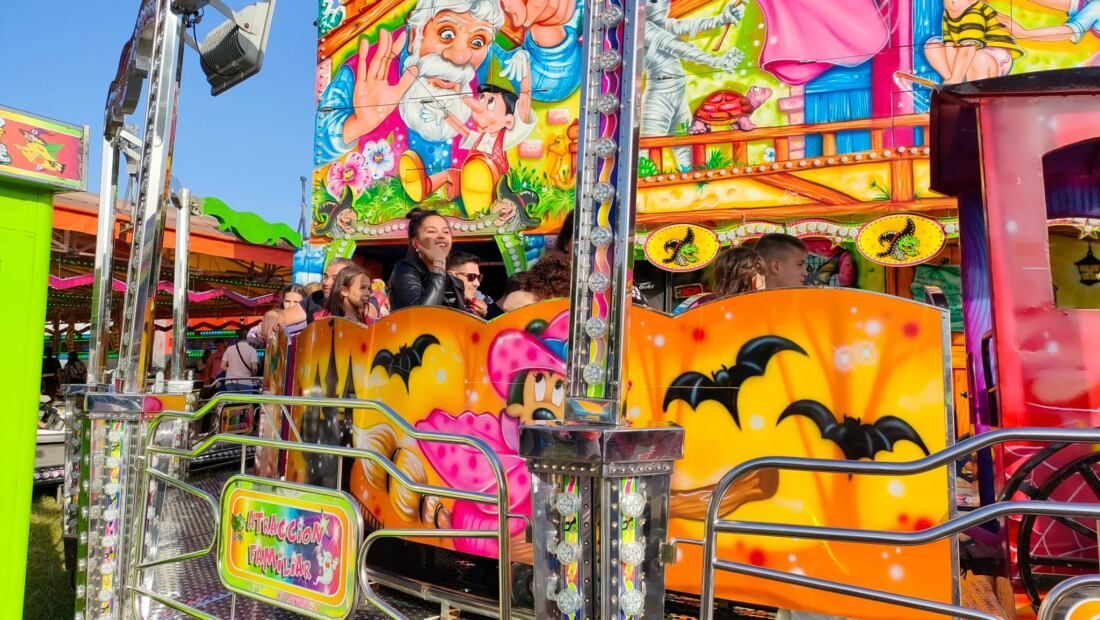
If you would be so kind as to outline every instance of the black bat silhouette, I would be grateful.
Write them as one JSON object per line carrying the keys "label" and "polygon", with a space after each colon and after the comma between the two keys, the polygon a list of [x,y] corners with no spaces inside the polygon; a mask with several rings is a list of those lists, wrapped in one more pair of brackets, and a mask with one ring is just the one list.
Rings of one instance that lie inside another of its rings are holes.
{"label": "black bat silhouette", "polygon": [[417,337],[411,346],[402,345],[396,354],[387,349],[382,349],[377,352],[372,362],[371,369],[381,366],[389,376],[397,375],[401,377],[408,389],[411,372],[422,365],[424,354],[429,346],[441,344],[433,335],[424,334]]}
{"label": "black bat silhouette", "polygon": [[858,460],[862,458],[873,460],[877,453],[883,451],[892,452],[896,443],[905,440],[917,445],[926,455],[931,454],[922,439],[915,429],[905,421],[895,416],[886,416],[878,419],[872,424],[862,423],[860,419],[847,416],[840,423],[826,406],[815,400],[799,400],[789,405],[778,418],[777,425],[787,418],[794,416],[806,417],[813,421],[820,431],[823,439],[833,441],[842,451],[847,460]]}
{"label": "black bat silhouette", "polygon": [[666,392],[663,407],[666,411],[671,404],[678,400],[684,401],[694,409],[704,401],[714,401],[724,406],[739,429],[738,396],[743,383],[749,378],[761,376],[765,373],[766,367],[773,356],[782,351],[794,351],[806,356],[805,351],[793,341],[777,336],[761,336],[748,341],[739,349],[735,364],[731,369],[724,366],[709,376],[698,372],[686,372],[677,377]]}

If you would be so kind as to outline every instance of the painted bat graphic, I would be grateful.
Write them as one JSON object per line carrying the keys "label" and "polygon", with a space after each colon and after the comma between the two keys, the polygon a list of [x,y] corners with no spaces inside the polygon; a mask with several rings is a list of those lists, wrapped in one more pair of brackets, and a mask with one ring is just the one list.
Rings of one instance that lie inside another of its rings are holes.
{"label": "painted bat graphic", "polygon": [[428,334],[424,334],[417,337],[411,346],[402,345],[396,354],[387,349],[383,349],[377,352],[372,362],[371,370],[377,367],[382,367],[389,376],[399,375],[408,389],[411,372],[422,365],[424,354],[428,347],[441,344],[436,337]]}
{"label": "painted bat graphic", "polygon": [[778,418],[777,425],[788,417],[799,416],[808,418],[813,421],[820,431],[823,439],[833,441],[842,451],[846,459],[851,460],[868,459],[872,461],[877,453],[883,451],[892,452],[896,443],[905,440],[917,445],[926,455],[931,454],[922,439],[915,429],[905,421],[895,416],[886,416],[878,419],[872,424],[862,423],[860,419],[847,416],[840,423],[826,406],[814,400],[799,400],[789,405]]}
{"label": "painted bat graphic", "polygon": [[704,401],[714,401],[724,406],[740,429],[740,424],[737,400],[742,385],[747,379],[763,375],[769,362],[773,356],[782,351],[794,351],[806,356],[805,351],[793,341],[777,336],[762,336],[750,340],[743,345],[738,352],[735,365],[731,368],[724,366],[709,376],[701,373],[692,371],[684,373],[677,377],[666,393],[663,405],[665,411],[676,400],[682,400],[695,409]]}

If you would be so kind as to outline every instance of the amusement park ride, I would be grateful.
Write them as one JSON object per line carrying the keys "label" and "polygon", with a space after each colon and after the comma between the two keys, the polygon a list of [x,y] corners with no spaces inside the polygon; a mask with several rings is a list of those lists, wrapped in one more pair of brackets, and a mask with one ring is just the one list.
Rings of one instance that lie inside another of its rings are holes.
{"label": "amusement park ride", "polygon": [[[488,322],[444,307],[404,308],[366,327],[330,317],[291,338],[276,330],[266,351],[263,395],[222,394],[202,403],[177,364],[165,385],[147,388],[148,355],[166,209],[190,207],[189,194],[168,187],[185,34],[206,1],[145,0],[108,100],[96,289],[88,385],[67,387],[68,431],[64,530],[75,542],[77,618],[347,616],[377,611],[394,618],[463,612],[490,617],[594,619],[763,614],[770,608],[858,618],[1015,617],[1011,600],[981,609],[962,607],[961,537],[989,544],[1007,557],[993,573],[1013,579],[1043,618],[1094,617],[1100,603],[1096,527],[1100,512],[1096,418],[1100,386],[1094,311],[1060,285],[1068,267],[1088,286],[1100,280],[1100,258],[1068,261],[1047,251],[1095,236],[1100,152],[1100,69],[1032,72],[946,86],[931,93],[931,126],[908,114],[878,117],[756,129],[747,118],[768,104],[771,88],[708,94],[684,136],[661,136],[647,112],[684,76],[679,57],[727,71],[735,53],[712,58],[676,37],[736,26],[746,9],[737,1],[715,15],[696,14],[706,2],[597,1],[551,25],[545,12],[521,19],[484,0],[439,7],[433,1],[321,3],[316,228],[351,247],[405,237],[404,219],[371,219],[368,177],[398,203],[428,185],[460,236],[490,229],[528,246],[512,219],[552,193],[524,193],[499,156],[478,151],[436,170],[420,119],[458,109],[421,98],[422,113],[355,89],[362,80],[387,93],[425,49],[479,37],[466,20],[484,19],[510,47],[472,70],[486,102],[499,95],[513,129],[524,122],[524,84],[532,84],[542,143],[511,137],[520,154],[576,153],[576,161],[546,175],[573,183],[572,299],[542,301]],[[686,221],[696,228],[700,254],[779,230],[856,247],[885,242],[877,264],[891,270],[933,258],[960,231],[965,389],[956,388],[948,295],[926,283],[924,300],[834,286],[768,290],[722,299],[676,316],[630,303],[642,253],[655,262],[648,239]],[[148,80],[118,373],[108,380],[102,358],[121,129]],[[273,1],[230,15],[198,48],[216,93],[259,69]],[[573,45],[576,92],[558,93],[540,58]],[[230,474],[193,474],[188,464],[226,446],[240,447],[240,469]],[[956,462],[978,453],[978,498],[960,511]],[[815,61],[767,65],[790,84],[802,80],[809,115]],[[913,68],[875,55],[870,70],[892,74]],[[956,428],[955,404],[963,390],[970,404],[966,430]],[[725,166],[709,166],[713,144],[733,152]],[[850,177],[885,174],[870,194]],[[175,300],[175,324],[186,330],[186,296]],[[361,133],[360,107],[383,119]],[[186,248],[177,248],[177,281],[186,280]],[[471,97],[465,118],[493,108]],[[768,0],[759,3],[773,24],[785,23]],[[211,417],[211,432],[195,434],[191,425]],[[325,156],[334,143],[352,155]],[[900,30],[883,28],[884,47]],[[491,130],[478,120],[464,132]]]}

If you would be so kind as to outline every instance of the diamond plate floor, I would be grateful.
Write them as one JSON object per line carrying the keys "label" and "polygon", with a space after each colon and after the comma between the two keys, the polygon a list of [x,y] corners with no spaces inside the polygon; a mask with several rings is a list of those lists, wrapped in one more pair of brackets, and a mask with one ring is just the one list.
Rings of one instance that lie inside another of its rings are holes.
{"label": "diamond plate floor", "polygon": [[[214,552],[202,557],[153,569],[153,591],[215,617],[253,620],[302,618],[303,616],[231,593],[224,589],[217,575]],[[213,538],[217,519],[207,504],[177,489],[169,488],[158,524],[160,528],[156,558],[167,558],[203,549]],[[410,597],[400,592],[384,588],[377,588],[383,597],[409,619],[424,620],[440,618],[441,606]],[[196,474],[190,483],[217,497],[223,484],[236,469],[220,469]],[[184,618],[189,616],[154,603],[146,617],[161,620]],[[354,617],[359,620],[388,619],[364,599]],[[477,619],[484,617],[467,613],[459,615],[453,612],[447,618]]]}

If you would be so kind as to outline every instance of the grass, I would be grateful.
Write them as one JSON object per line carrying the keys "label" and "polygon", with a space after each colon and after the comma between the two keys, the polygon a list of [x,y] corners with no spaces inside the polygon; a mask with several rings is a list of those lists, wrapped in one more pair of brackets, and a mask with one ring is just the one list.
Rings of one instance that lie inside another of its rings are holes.
{"label": "grass", "polygon": [[870,181],[870,188],[873,192],[872,196],[872,200],[877,201],[887,201],[891,200],[891,196],[889,188],[875,180]]}
{"label": "grass", "polygon": [[53,495],[41,495],[34,498],[30,523],[24,607],[23,617],[39,620],[68,620],[74,616],[74,595],[69,575],[64,566],[64,554],[61,536],[61,520],[60,507]]}
{"label": "grass", "polygon": [[563,216],[574,206],[575,192],[574,188],[564,189],[559,187],[549,180],[544,172],[539,172],[529,167],[520,165],[510,167],[507,173],[507,184],[514,191],[529,190],[535,192],[539,198],[538,204],[528,206],[527,213],[532,217],[543,219],[547,218],[556,219]]}

